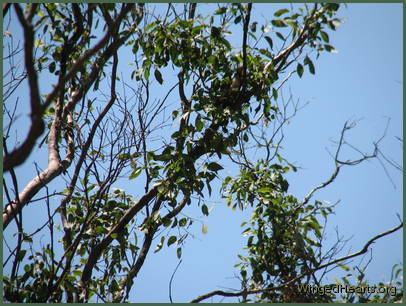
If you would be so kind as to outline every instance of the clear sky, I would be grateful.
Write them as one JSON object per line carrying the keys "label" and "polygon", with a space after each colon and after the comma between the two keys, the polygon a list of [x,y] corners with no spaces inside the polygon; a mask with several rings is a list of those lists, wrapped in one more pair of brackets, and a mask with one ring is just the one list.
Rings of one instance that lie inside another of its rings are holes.
{"label": "clear sky", "polygon": [[[349,4],[341,7],[338,16],[346,18],[345,23],[335,32],[330,33],[331,44],[339,51],[335,54],[324,53],[315,61],[316,75],[305,73],[302,80],[295,76],[285,88],[285,96],[291,91],[293,97],[303,103],[310,102],[286,127],[282,155],[299,167],[299,171],[288,175],[290,185],[289,192],[301,199],[315,186],[329,178],[334,168],[334,163],[328,152],[334,152],[335,147],[331,140],[337,140],[345,121],[360,119],[356,127],[347,133],[347,140],[362,151],[369,152],[373,151],[373,143],[381,137],[389,117],[390,124],[381,146],[383,153],[402,165],[402,144],[396,137],[403,138],[402,128],[403,112],[403,35],[402,30],[403,4],[387,4]],[[316,199],[334,202],[341,200],[336,209],[336,215],[329,217],[327,239],[335,240],[335,227],[344,238],[351,238],[342,255],[359,250],[370,238],[397,225],[399,221],[395,214],[403,215],[403,196],[402,174],[386,164],[387,175],[377,159],[358,166],[343,168],[336,182],[316,195]],[[242,237],[240,224],[249,218],[249,212],[231,211],[220,197],[213,193],[210,217],[202,217],[198,209],[189,208],[185,213],[199,219],[191,229],[194,238],[190,237],[183,248],[183,259],[173,279],[172,294],[174,302],[186,302],[209,291],[220,289],[239,289],[239,282],[235,276],[239,272],[232,266],[238,262],[237,254],[241,252],[246,240]],[[158,253],[150,253],[134,284],[131,302],[169,302],[168,291],[169,280],[177,264],[176,247],[164,248]],[[392,265],[403,261],[403,230],[373,243],[372,260],[366,274],[371,282],[389,280]],[[275,7],[282,8],[290,4],[254,4],[252,20],[271,17]],[[35,153],[27,164],[17,169],[22,181],[29,181],[32,177],[27,173],[36,173],[32,161],[39,161],[45,166],[46,156]],[[32,206],[26,208],[25,214],[36,220],[35,216],[46,211]],[[352,153],[345,150],[343,159],[357,157]],[[208,234],[202,234],[201,228],[203,223],[208,225]],[[8,233],[13,232],[11,228],[5,231],[6,239],[12,240]],[[353,264],[359,263],[360,259],[354,259]],[[236,301],[227,298],[226,302]],[[217,297],[214,302],[221,301]]]}

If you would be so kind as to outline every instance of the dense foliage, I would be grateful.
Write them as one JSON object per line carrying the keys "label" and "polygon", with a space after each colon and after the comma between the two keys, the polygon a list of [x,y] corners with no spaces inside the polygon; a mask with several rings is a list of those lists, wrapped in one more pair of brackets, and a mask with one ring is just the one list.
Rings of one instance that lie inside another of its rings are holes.
{"label": "dense foliage", "polygon": [[[189,206],[199,206],[204,215],[210,215],[203,198],[212,195],[212,182],[218,179],[226,159],[240,169],[239,176],[225,178],[222,190],[225,201],[232,208],[252,209],[252,219],[244,223],[244,233],[248,236],[247,255],[241,256],[239,265],[243,290],[235,294],[243,301],[276,302],[323,302],[335,300],[331,294],[314,295],[298,290],[300,284],[320,285],[321,277],[315,273],[325,265],[335,264],[333,254],[320,254],[323,222],[334,209],[310,197],[301,202],[289,193],[285,173],[296,168],[280,156],[281,127],[288,119],[279,94],[282,87],[293,74],[315,73],[315,59],[323,52],[335,52],[328,36],[341,22],[336,16],[339,4],[316,4],[299,8],[276,10],[268,24],[261,25],[251,18],[252,4],[222,4],[208,14],[203,14],[197,5],[166,5],[164,13],[156,13],[145,4],[42,3],[5,5],[2,12],[17,17],[23,32],[21,45],[11,45],[5,58],[15,58],[24,54],[25,68],[20,77],[15,70],[4,92],[4,110],[10,127],[5,132],[4,153],[4,171],[11,177],[12,187],[4,185],[7,202],[3,215],[4,230],[14,222],[17,240],[5,261],[9,273],[4,276],[4,299],[10,302],[128,302],[133,283],[151,250],[160,251],[164,246],[176,245],[177,256],[181,259],[187,231],[194,219],[179,214]],[[30,124],[27,134],[9,151],[15,114],[12,110],[16,93],[30,101]],[[48,164],[24,189],[18,186],[16,171],[35,151],[48,156]],[[22,211],[40,195],[44,217],[32,232],[28,233]],[[121,63],[130,54],[134,57],[128,74],[120,74]],[[250,148],[254,142],[263,150],[258,160],[250,160]],[[134,191],[115,188],[123,178],[135,183]],[[50,195],[47,184],[56,182],[58,191]],[[227,38],[232,32],[241,35],[236,44]],[[241,85],[235,90],[230,85],[238,75]],[[20,91],[21,79],[27,84],[28,92]],[[49,235],[45,243],[42,237],[47,229]],[[154,237],[160,242],[152,248]],[[337,169],[344,165],[336,159]]]}

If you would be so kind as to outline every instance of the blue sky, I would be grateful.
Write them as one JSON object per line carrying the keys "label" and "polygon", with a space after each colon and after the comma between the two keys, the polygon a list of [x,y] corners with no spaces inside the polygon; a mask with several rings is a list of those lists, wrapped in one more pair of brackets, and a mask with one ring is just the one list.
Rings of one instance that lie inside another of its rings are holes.
{"label": "blue sky", "polygon": [[[403,138],[402,128],[403,112],[403,35],[402,30],[403,4],[388,4],[352,4],[340,7],[339,16],[347,19],[337,31],[330,34],[330,40],[339,53],[333,54],[322,54],[315,63],[316,75],[305,74],[301,80],[296,75],[285,88],[285,96],[291,91],[293,98],[309,104],[297,114],[286,128],[282,154],[291,162],[300,167],[299,171],[288,175],[290,186],[289,192],[301,199],[315,186],[326,180],[334,169],[334,163],[327,150],[334,152],[333,139],[337,140],[345,121],[360,119],[356,127],[347,133],[347,140],[362,151],[371,152],[373,142],[380,138],[390,117],[390,124],[386,136],[381,145],[382,152],[402,165],[402,145],[395,137]],[[335,183],[316,195],[316,199],[334,202],[341,200],[336,209],[336,215],[329,217],[327,239],[335,240],[335,226],[341,235],[351,239],[344,251],[349,253],[359,250],[372,236],[398,225],[397,212],[403,217],[403,190],[401,173],[388,166],[389,179],[377,159],[358,166],[343,168]],[[215,192],[209,200],[211,212],[209,217],[203,217],[198,209],[189,208],[185,213],[199,219],[191,229],[194,238],[190,237],[183,248],[183,260],[174,277],[172,288],[172,297],[175,302],[186,302],[209,291],[220,289],[239,289],[239,281],[234,277],[239,272],[232,266],[238,262],[237,254],[241,252],[246,239],[241,236],[241,223],[249,218],[249,212],[231,211]],[[134,284],[131,302],[169,302],[168,285],[172,273],[178,263],[175,246],[164,248],[158,253],[149,255]],[[367,278],[373,282],[388,280],[392,264],[402,263],[402,230],[383,238],[373,245],[373,259],[367,271]],[[17,169],[22,182],[28,182],[35,171],[33,160],[46,166],[46,157],[36,152],[25,165]],[[252,19],[270,18],[275,8],[285,8],[290,4],[255,4]],[[45,211],[34,205],[26,208],[25,214],[34,219]],[[357,157],[352,152],[344,151],[343,159]],[[203,223],[208,225],[209,232],[203,235],[201,228]],[[3,234],[10,240],[11,227]],[[51,84],[44,79],[43,90]],[[128,58],[124,52],[119,60]],[[353,264],[358,264],[360,259],[354,259]],[[119,186],[125,189],[128,183]],[[235,300],[225,299],[229,303]],[[128,64],[123,60],[121,65]]]}
{"label": "blue sky", "polygon": [[[350,143],[367,152],[373,149],[372,143],[381,137],[388,118],[392,119],[381,150],[401,164],[402,160],[402,146],[394,136],[402,137],[403,103],[403,79],[402,75],[403,61],[402,4],[349,4],[347,8],[341,7],[339,15],[347,20],[330,38],[338,54],[323,54],[316,62],[316,75],[305,74],[302,79],[294,78],[288,85],[294,97],[304,103],[310,102],[292,121],[285,131],[284,155],[303,169],[289,175],[290,191],[300,199],[304,197],[312,188],[329,178],[334,168],[334,164],[326,149],[335,152],[331,139],[337,139],[346,120],[363,119],[346,135]],[[334,227],[338,226],[339,233],[350,240],[345,251],[350,253],[360,249],[372,236],[398,225],[397,212],[403,217],[402,202],[403,189],[401,174],[391,168],[387,169],[396,185],[395,189],[376,160],[358,166],[344,168],[335,183],[319,194],[315,198],[333,202],[342,200],[336,208],[336,215],[330,217],[328,224],[328,238],[335,239]],[[232,267],[238,260],[235,254],[240,253],[245,241],[241,234],[240,224],[246,219],[247,214],[227,209],[223,203],[214,206],[210,216],[203,220],[208,224],[209,233],[204,235],[195,230],[197,238],[189,241],[183,251],[183,260],[174,277],[172,295],[175,302],[186,302],[203,293],[214,290],[231,288],[238,289],[239,284],[234,275],[239,273]],[[137,302],[168,302],[168,281],[177,264],[176,255],[174,249],[166,254],[166,250],[152,256],[140,273],[139,279],[135,281]],[[370,281],[388,280],[392,264],[402,263],[402,230],[392,235],[384,238],[373,245],[373,259],[367,270],[367,276]],[[263,4],[255,11],[269,17],[273,13],[267,5]],[[347,154],[344,159],[355,157]],[[154,282],[154,289],[149,285]],[[219,297],[212,302],[219,302]],[[357,264],[360,258],[352,263]]]}

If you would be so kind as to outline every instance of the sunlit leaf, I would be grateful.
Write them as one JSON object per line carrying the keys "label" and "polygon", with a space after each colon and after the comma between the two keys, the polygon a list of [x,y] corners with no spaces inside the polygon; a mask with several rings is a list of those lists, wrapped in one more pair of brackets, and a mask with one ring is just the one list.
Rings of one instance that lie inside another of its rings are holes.
{"label": "sunlit leaf", "polygon": [[202,232],[203,234],[207,234],[208,232],[208,225],[207,224],[203,224],[202,227]]}
{"label": "sunlit leaf", "polygon": [[284,20],[278,19],[274,19],[276,20],[272,20],[271,22],[273,26],[278,27],[286,27],[287,25]]}
{"label": "sunlit leaf", "polygon": [[275,18],[276,17],[282,16],[281,15],[286,13],[290,11],[287,9],[280,9],[278,10],[274,13]]}

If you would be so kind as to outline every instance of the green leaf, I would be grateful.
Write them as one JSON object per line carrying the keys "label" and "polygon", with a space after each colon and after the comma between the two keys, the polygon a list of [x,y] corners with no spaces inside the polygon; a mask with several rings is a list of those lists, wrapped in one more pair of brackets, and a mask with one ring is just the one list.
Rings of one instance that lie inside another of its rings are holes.
{"label": "green leaf", "polygon": [[163,80],[161,72],[157,69],[155,69],[154,75],[157,81],[161,84],[163,84]]}
{"label": "green leaf", "polygon": [[183,218],[179,220],[179,226],[182,227],[186,225],[187,223],[187,218]]}
{"label": "green leaf", "polygon": [[54,72],[56,67],[56,63],[54,62],[52,62],[49,66],[48,68],[50,73],[53,73]]}
{"label": "green leaf", "polygon": [[304,71],[303,65],[299,63],[298,63],[297,67],[296,71],[297,69],[297,73],[301,79],[302,76]]}
{"label": "green leaf", "polygon": [[207,215],[208,217],[209,213],[207,205],[203,204],[201,208],[202,212],[206,217]]}
{"label": "green leaf", "polygon": [[80,270],[75,270],[74,272],[73,270],[73,275],[78,276],[76,277],[81,277],[82,275],[82,271]]}
{"label": "green leaf", "polygon": [[31,269],[30,265],[26,264],[24,267],[24,271],[27,272],[31,271]]}
{"label": "green leaf", "polygon": [[297,22],[295,22],[287,20],[286,23],[292,27],[292,28],[296,30],[298,29],[298,25]]}
{"label": "green leaf", "polygon": [[328,43],[329,41],[329,37],[327,33],[323,31],[320,31],[321,38],[322,38],[324,42]]}
{"label": "green leaf", "polygon": [[271,193],[272,189],[269,187],[262,187],[258,189],[258,193],[263,193],[263,194],[267,193]]}
{"label": "green leaf", "polygon": [[154,253],[155,253],[161,250],[164,242],[165,240],[165,236],[162,236],[161,239],[160,243],[159,243],[154,251]]}
{"label": "green leaf", "polygon": [[129,180],[131,180],[137,178],[141,173],[143,168],[142,167],[138,167],[140,168],[137,168],[133,171],[132,172],[130,176],[129,175]]}
{"label": "green leaf", "polygon": [[307,65],[308,65],[308,66],[310,73],[315,74],[315,68],[313,63],[307,55],[304,60],[304,64]]}
{"label": "green leaf", "polygon": [[144,31],[146,32],[151,29],[158,24],[158,21],[154,21],[152,22],[146,27]]}
{"label": "green leaf", "polygon": [[178,259],[180,259],[182,255],[182,249],[180,246],[177,250],[177,255]]}
{"label": "green leaf", "polygon": [[250,247],[251,247],[252,243],[254,237],[252,236],[250,236],[247,242],[247,246]]}
{"label": "green leaf", "polygon": [[286,40],[282,34],[278,32],[274,33],[278,36],[277,37],[284,41]]}
{"label": "green leaf", "polygon": [[222,166],[214,162],[212,162],[208,165],[208,169],[212,171],[216,171],[217,172],[218,170],[225,169]]}
{"label": "green leaf", "polygon": [[147,67],[144,71],[144,76],[146,81],[150,80],[149,79],[150,71],[150,67]]}
{"label": "green leaf", "polygon": [[349,267],[343,264],[339,263],[337,263],[337,267],[338,266],[345,270],[345,271],[349,271],[351,269]]}
{"label": "green leaf", "polygon": [[164,218],[163,220],[162,218],[162,223],[164,227],[167,227],[171,225],[172,221],[172,220],[168,218]]}
{"label": "green leaf", "polygon": [[223,14],[227,11],[227,7],[221,7],[215,11],[214,14],[217,15]]}
{"label": "green leaf", "polygon": [[22,261],[25,256],[27,251],[25,250],[20,250],[18,253],[17,259],[18,261]]}
{"label": "green leaf", "polygon": [[172,118],[173,120],[177,118],[176,117],[178,116],[179,111],[178,110],[174,110],[172,113]]}
{"label": "green leaf", "polygon": [[272,55],[271,52],[270,52],[266,49],[261,48],[260,50],[259,48],[259,51],[262,55],[266,56],[271,59],[272,59]]}
{"label": "green leaf", "polygon": [[272,39],[268,36],[265,36],[265,38],[269,45],[272,50],[273,48],[273,43]]}
{"label": "green leaf", "polygon": [[119,154],[117,157],[118,160],[128,160],[130,158],[130,154],[126,153],[121,153],[123,154]]}
{"label": "green leaf", "polygon": [[176,242],[177,241],[177,237],[176,236],[171,236],[168,240],[167,242],[167,246],[169,246]]}
{"label": "green leaf", "polygon": [[272,20],[271,22],[273,26],[278,27],[286,27],[287,25],[284,20],[278,19],[274,19],[276,20]]}
{"label": "green leaf", "polygon": [[278,98],[278,93],[276,89],[274,88],[272,88],[273,96],[276,101]]}
{"label": "green leaf", "polygon": [[339,8],[340,4],[336,3],[327,3],[329,4],[325,4],[325,7],[329,10],[337,11]]}
{"label": "green leaf", "polygon": [[325,43],[324,47],[326,50],[326,51],[334,53],[338,53],[337,50],[335,50],[333,46],[326,44]]}
{"label": "green leaf", "polygon": [[290,11],[287,9],[281,9],[277,11],[274,13],[275,18],[276,17],[282,16],[281,15],[286,13]]}
{"label": "green leaf", "polygon": [[199,115],[196,117],[195,124],[196,129],[199,133],[203,128],[204,124],[202,120],[200,115]]}
{"label": "green leaf", "polygon": [[232,47],[229,41],[226,39],[222,37],[219,39],[221,43],[225,45],[227,48],[227,49],[231,50],[232,48]]}

